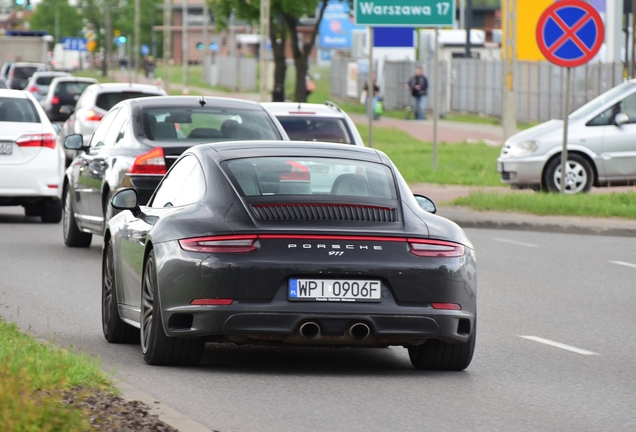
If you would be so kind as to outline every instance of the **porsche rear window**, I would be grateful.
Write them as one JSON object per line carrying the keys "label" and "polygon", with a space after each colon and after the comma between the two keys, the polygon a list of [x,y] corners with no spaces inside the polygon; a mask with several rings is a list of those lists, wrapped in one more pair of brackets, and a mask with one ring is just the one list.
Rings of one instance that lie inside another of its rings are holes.
{"label": "porsche rear window", "polygon": [[346,159],[303,157],[298,158],[265,157],[240,159],[226,162],[222,165],[242,195],[247,197],[281,195],[324,195],[396,199],[396,187],[390,169],[385,165],[362,161]]}

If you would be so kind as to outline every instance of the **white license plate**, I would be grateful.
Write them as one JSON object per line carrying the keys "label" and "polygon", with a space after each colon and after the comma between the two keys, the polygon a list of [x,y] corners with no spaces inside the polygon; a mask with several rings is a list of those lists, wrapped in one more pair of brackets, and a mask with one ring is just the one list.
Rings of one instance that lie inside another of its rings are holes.
{"label": "white license plate", "polygon": [[12,154],[13,142],[0,142],[0,155],[10,155]]}
{"label": "white license plate", "polygon": [[377,302],[381,300],[381,282],[377,280],[343,280],[321,279],[304,279],[292,278],[289,282],[289,299],[295,301],[314,301],[337,302]]}

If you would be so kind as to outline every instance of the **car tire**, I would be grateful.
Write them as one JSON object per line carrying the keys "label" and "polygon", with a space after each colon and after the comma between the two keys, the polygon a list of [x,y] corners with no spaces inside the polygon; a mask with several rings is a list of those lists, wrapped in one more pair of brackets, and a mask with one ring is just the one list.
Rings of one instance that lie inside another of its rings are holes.
{"label": "car tire", "polygon": [[62,219],[62,205],[61,201],[46,201],[42,203],[41,208],[40,218],[43,223],[59,223]]}
{"label": "car tire", "polygon": [[31,217],[36,216],[41,216],[42,211],[41,209],[41,205],[37,204],[27,204],[29,205],[24,205],[25,212],[25,216]]}
{"label": "car tire", "polygon": [[92,234],[82,232],[78,227],[75,219],[73,207],[71,190],[68,186],[65,191],[64,198],[63,227],[64,243],[69,247],[89,247],[92,240]]}
{"label": "car tire", "polygon": [[114,255],[111,238],[106,242],[102,268],[102,328],[105,339],[110,343],[139,343],[139,329],[136,328],[124,322],[119,315],[116,284],[116,280],[114,268]]}
{"label": "car tire", "polygon": [[[575,153],[568,153],[568,171],[566,175],[566,194],[576,194],[582,192],[584,193],[589,192],[594,182],[594,172],[588,160],[579,154]],[[560,192],[561,164],[561,157],[558,155],[549,161],[544,172],[543,184],[546,191],[551,192]]]}
{"label": "car tire", "polygon": [[433,370],[460,371],[466,369],[471,362],[474,351],[476,336],[476,326],[472,334],[467,342],[461,343],[448,343],[432,339],[419,346],[408,348],[409,356],[412,364],[415,369],[422,370]]}
{"label": "car tire", "polygon": [[205,344],[204,340],[167,337],[163,329],[161,308],[157,294],[157,278],[155,268],[155,258],[154,251],[151,251],[144,266],[141,293],[141,342],[142,352],[145,362],[150,365],[183,366],[198,364],[202,358]]}

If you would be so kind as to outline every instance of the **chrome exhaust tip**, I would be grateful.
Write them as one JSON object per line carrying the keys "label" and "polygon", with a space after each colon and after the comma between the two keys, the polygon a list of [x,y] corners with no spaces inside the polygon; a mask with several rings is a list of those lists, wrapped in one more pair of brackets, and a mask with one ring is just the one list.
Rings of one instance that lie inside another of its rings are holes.
{"label": "chrome exhaust tip", "polygon": [[369,326],[363,323],[356,323],[350,327],[348,332],[351,337],[357,340],[362,340],[369,336],[371,332]]}
{"label": "chrome exhaust tip", "polygon": [[320,334],[320,327],[317,323],[313,322],[306,322],[300,326],[299,332],[301,336],[307,339],[312,339]]}

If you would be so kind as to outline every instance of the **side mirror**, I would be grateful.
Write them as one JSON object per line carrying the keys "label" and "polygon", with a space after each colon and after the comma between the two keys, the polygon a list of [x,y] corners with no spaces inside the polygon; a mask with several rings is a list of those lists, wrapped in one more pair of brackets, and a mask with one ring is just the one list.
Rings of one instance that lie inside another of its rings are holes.
{"label": "side mirror", "polygon": [[84,149],[83,136],[80,134],[72,134],[67,136],[66,135],[64,142],[64,147],[69,150],[80,150]]}
{"label": "side mirror", "polygon": [[129,210],[135,214],[140,211],[139,204],[138,194],[136,190],[132,188],[126,188],[118,191],[114,194],[111,200],[111,204],[115,209],[120,210]]}
{"label": "side mirror", "polygon": [[620,126],[629,123],[630,121],[629,117],[624,113],[620,112],[622,113],[617,113],[614,118],[614,121],[617,126]]}
{"label": "side mirror", "polygon": [[421,209],[432,214],[435,214],[437,210],[436,206],[433,201],[429,198],[425,196],[417,194],[414,195],[414,196],[418,204]]}
{"label": "side mirror", "polygon": [[60,133],[61,129],[60,125],[58,123],[52,122],[51,124],[53,128],[56,133]]}

